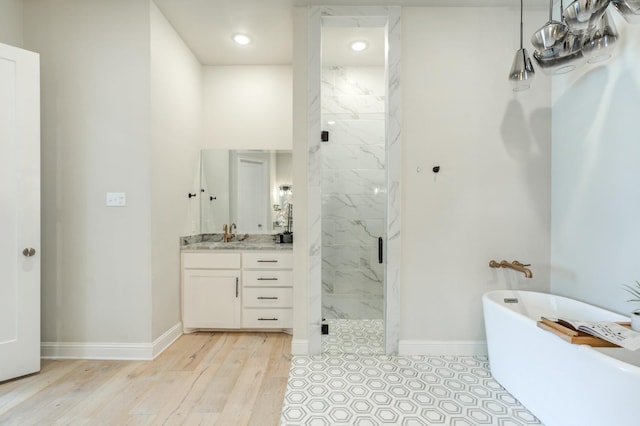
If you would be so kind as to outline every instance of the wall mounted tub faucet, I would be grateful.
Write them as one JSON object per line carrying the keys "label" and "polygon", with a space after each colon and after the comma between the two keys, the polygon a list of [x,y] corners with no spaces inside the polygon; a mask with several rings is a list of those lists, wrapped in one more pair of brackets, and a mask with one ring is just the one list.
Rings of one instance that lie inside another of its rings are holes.
{"label": "wall mounted tub faucet", "polygon": [[490,268],[508,268],[524,273],[526,278],[532,278],[532,273],[528,266],[532,266],[529,264],[524,264],[516,260],[509,262],[505,260],[498,262],[492,259],[489,263]]}

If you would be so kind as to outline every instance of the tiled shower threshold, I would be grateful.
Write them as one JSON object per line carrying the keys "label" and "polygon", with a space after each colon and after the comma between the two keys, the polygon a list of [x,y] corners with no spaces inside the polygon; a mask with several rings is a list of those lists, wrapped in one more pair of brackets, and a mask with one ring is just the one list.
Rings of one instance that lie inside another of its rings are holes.
{"label": "tiled shower threshold", "polygon": [[377,319],[351,320],[349,319],[328,319],[323,322],[328,325],[329,335],[323,335],[321,340],[322,354],[333,355],[348,353],[363,355],[380,355],[384,354],[384,342],[383,319]]}

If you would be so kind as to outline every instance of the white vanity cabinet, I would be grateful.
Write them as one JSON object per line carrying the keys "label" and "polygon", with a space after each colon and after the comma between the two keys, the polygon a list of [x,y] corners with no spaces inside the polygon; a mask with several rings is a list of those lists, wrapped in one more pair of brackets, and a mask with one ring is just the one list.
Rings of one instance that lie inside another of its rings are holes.
{"label": "white vanity cabinet", "polygon": [[242,256],[243,295],[242,300],[242,328],[292,328],[293,284],[293,260],[292,253],[279,251],[279,252],[264,251],[262,252],[245,252]]}
{"label": "white vanity cabinet", "polygon": [[214,328],[235,329],[241,327],[241,253],[224,253],[206,252],[198,253],[184,252],[182,256],[182,313],[183,329],[187,331],[200,328]]}
{"label": "white vanity cabinet", "polygon": [[290,251],[270,251],[266,250],[248,251],[241,250],[233,251],[202,250],[198,252],[186,251],[182,253],[182,318],[184,332],[190,332],[196,329],[279,329],[292,328],[293,286],[293,257]]}

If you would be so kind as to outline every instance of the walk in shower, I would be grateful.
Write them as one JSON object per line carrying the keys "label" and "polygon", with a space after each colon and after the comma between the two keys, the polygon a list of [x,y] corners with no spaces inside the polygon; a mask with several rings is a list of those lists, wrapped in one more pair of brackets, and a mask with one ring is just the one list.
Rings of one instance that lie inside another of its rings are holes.
{"label": "walk in shower", "polygon": [[[398,352],[400,333],[400,297],[401,210],[400,59],[400,8],[396,6],[316,6],[308,8],[308,127],[307,246],[308,354],[316,354],[322,352],[372,354],[380,353],[393,354]],[[359,54],[349,49],[351,41],[368,41],[369,49]],[[377,52],[369,62],[362,62],[368,52]],[[330,334],[321,334],[327,327]]]}
{"label": "walk in shower", "polygon": [[[386,236],[385,224],[387,185],[386,181],[385,62],[385,30],[380,27],[367,28],[327,27],[322,29],[321,119],[323,135],[320,151],[322,214],[322,313],[325,333],[322,338],[322,352],[373,354],[384,353],[384,247]],[[355,42],[365,43],[366,51],[353,51],[350,45]]]}

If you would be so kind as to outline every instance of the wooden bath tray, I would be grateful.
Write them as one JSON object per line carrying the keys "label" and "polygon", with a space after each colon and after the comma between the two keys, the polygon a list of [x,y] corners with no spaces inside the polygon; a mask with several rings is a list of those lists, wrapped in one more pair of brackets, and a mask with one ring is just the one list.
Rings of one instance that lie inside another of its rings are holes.
{"label": "wooden bath tray", "polygon": [[[574,344],[582,344],[594,347],[620,347],[620,346],[581,331],[576,331],[566,327],[550,319],[543,317],[537,322],[537,326],[542,329],[552,332],[567,342]],[[626,327],[630,327],[630,323],[624,323],[617,323]]]}

